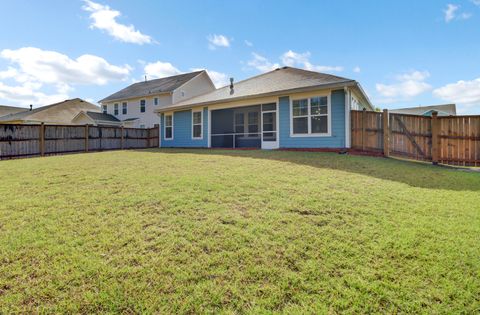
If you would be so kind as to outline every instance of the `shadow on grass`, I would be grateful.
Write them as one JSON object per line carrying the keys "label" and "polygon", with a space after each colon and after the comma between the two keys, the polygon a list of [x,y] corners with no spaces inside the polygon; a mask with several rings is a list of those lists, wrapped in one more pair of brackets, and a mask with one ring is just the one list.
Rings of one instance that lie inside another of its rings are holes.
{"label": "shadow on grass", "polygon": [[317,168],[337,170],[352,173],[403,183],[413,187],[432,189],[439,189],[455,191],[480,191],[480,172],[468,172],[463,170],[439,166],[435,166],[421,162],[363,156],[345,155],[334,153],[308,152],[253,150],[196,149],[173,149],[163,148],[161,149],[147,149],[137,150],[141,152],[146,152],[168,154],[194,154],[214,156],[222,156],[239,157],[247,159],[263,159],[308,166]]}

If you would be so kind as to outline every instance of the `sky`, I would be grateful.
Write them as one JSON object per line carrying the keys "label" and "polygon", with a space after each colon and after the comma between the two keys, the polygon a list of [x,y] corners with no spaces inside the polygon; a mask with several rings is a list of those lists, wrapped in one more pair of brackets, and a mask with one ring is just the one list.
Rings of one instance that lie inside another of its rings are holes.
{"label": "sky", "polygon": [[0,0],[0,104],[26,107],[32,104],[36,107],[72,98],[79,97],[94,103],[134,82],[168,76],[205,68],[217,86],[226,85],[231,77],[238,81],[285,65],[342,76],[360,82],[374,105],[380,108],[396,108],[451,103],[456,103],[458,114],[480,114],[480,0],[364,1],[347,0],[327,1],[276,1],[272,0],[252,1],[204,1],[48,0]]}

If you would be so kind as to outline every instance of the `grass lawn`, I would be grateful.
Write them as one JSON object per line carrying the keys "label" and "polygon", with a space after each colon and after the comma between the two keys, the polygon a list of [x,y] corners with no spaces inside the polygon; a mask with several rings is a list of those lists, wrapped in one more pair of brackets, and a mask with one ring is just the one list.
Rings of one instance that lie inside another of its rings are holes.
{"label": "grass lawn", "polygon": [[480,174],[396,160],[325,153],[162,149],[95,153],[5,161],[0,163],[0,313],[20,312],[201,313],[449,313],[475,313],[480,311]]}

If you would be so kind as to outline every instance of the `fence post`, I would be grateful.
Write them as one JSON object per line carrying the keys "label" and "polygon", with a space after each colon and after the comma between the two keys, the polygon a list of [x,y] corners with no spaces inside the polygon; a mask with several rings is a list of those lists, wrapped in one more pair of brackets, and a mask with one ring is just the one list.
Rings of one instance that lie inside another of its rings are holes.
{"label": "fence post", "polygon": [[366,135],[366,123],[367,117],[366,112],[366,108],[363,108],[362,115],[362,151],[365,151],[366,143],[365,139]]}
{"label": "fence post", "polygon": [[384,109],[383,112],[383,138],[384,148],[383,152],[385,157],[388,157],[389,155],[389,147],[390,143],[389,138],[389,116],[388,109]]}
{"label": "fence post", "polygon": [[160,136],[159,129],[159,124],[154,124],[154,128],[152,130],[154,134],[157,134],[158,132],[158,136],[155,137],[155,140],[157,141],[152,141],[152,147],[159,147],[159,134]]}
{"label": "fence post", "polygon": [[45,126],[43,122],[40,124],[39,139],[39,143],[40,155],[43,156],[45,155]]}
{"label": "fence post", "polygon": [[439,127],[438,112],[434,111],[432,113],[431,125],[432,139],[432,145],[431,149],[432,155],[432,163],[433,165],[437,165],[439,160]]}
{"label": "fence post", "polygon": [[85,152],[88,152],[89,150],[89,126],[87,123],[85,126]]}
{"label": "fence post", "polygon": [[121,129],[121,148],[123,151],[124,147],[124,127],[122,124]]}

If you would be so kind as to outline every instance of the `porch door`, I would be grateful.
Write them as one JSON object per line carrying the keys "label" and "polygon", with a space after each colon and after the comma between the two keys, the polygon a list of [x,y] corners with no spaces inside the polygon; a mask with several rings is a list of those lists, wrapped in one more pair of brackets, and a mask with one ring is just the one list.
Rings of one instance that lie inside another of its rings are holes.
{"label": "porch door", "polygon": [[262,127],[261,134],[261,141],[262,141],[261,145],[262,149],[276,149],[279,147],[278,132],[277,109],[277,104],[272,103],[270,104],[263,104],[262,107],[261,123]]}

